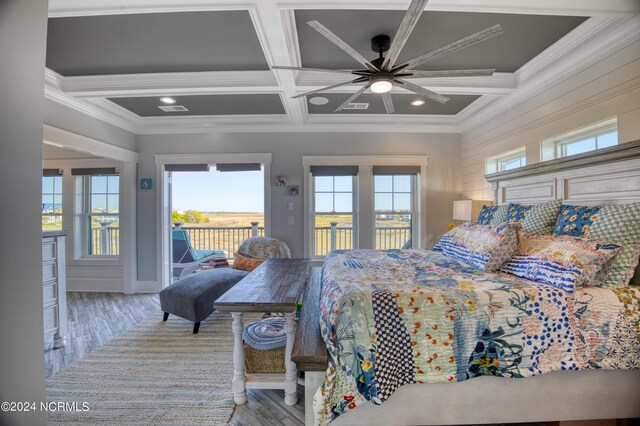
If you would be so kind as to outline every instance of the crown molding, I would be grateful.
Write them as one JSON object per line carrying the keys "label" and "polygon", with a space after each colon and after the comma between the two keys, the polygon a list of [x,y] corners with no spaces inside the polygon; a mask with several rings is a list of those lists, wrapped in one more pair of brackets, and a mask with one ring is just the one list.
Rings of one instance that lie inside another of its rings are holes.
{"label": "crown molding", "polygon": [[138,115],[105,98],[85,98],[84,101],[88,104],[93,106],[105,112],[130,122],[137,128],[139,124],[141,117]]}
{"label": "crown molding", "polygon": [[82,152],[87,152],[99,157],[128,162],[138,162],[139,154],[136,152],[91,138],[46,124],[43,124],[43,141],[50,144]]}
{"label": "crown molding", "polygon": [[[501,0],[485,0],[481,1],[467,0],[430,0],[424,10],[433,11],[471,12],[548,15],[581,16],[631,16],[640,12],[640,5],[634,0],[540,0],[533,2],[507,1]],[[339,1],[305,0],[297,0],[278,3],[278,7],[294,9],[323,9],[400,10],[406,10],[407,0],[351,0],[343,2]]]}
{"label": "crown molding", "polygon": [[433,115],[429,116],[415,115],[395,115],[364,114],[352,115],[320,114],[310,115],[305,111],[304,124],[300,125],[292,125],[284,114],[280,115],[238,115],[216,116],[162,117],[144,117],[137,120],[138,134],[145,134],[181,133],[230,132],[326,132],[330,131],[351,132],[363,132],[460,133],[457,116],[449,115]]}
{"label": "crown molding", "polygon": [[117,116],[109,112],[90,104],[83,100],[75,98],[65,93],[60,90],[60,82],[59,75],[48,69],[45,69],[45,79],[44,94],[45,98],[64,106],[75,110],[79,112],[110,124],[132,133],[137,133],[137,126],[131,121]]}
{"label": "crown molding", "polygon": [[[273,7],[283,9],[319,9],[406,10],[407,0],[355,0],[343,1],[301,0],[280,2],[276,0],[260,0],[253,3],[224,0],[187,0],[179,2],[172,0],[93,0],[89,3],[85,0],[49,0],[49,17],[109,15],[144,13],[158,13],[190,11],[229,10],[249,9],[259,3],[265,3]],[[640,4],[635,0],[539,0],[535,2],[524,2],[497,0],[485,0],[481,2],[472,0],[431,0],[424,9],[434,11],[476,12],[576,16],[630,16],[640,12]]]}
{"label": "crown molding", "polygon": [[301,57],[299,47],[299,43],[295,18],[295,11],[292,9],[282,9],[280,12],[282,17],[283,27],[287,43],[288,51],[290,58],[290,62],[291,66],[301,66]]}
{"label": "crown molding", "polygon": [[143,95],[191,94],[220,93],[274,92],[278,90],[277,81],[272,71],[266,70],[264,71],[226,71],[204,72],[163,73],[76,76],[72,77],[61,77],[62,90],[67,94],[77,98],[86,97],[133,97]]}
{"label": "crown molding", "polygon": [[153,13],[188,12],[211,11],[226,11],[247,10],[256,6],[254,2],[239,2],[227,0],[190,0],[178,2],[173,0],[93,0],[89,3],[85,0],[49,0],[49,18],[87,16],[114,15],[130,14]]}
{"label": "crown molding", "polygon": [[479,113],[491,105],[501,97],[497,95],[486,95],[480,97],[465,108],[456,115],[459,124],[463,123],[467,120],[474,115]]}
{"label": "crown molding", "polygon": [[608,31],[618,26],[625,19],[606,17],[592,17],[566,35],[551,46],[546,49],[533,59],[516,71],[516,76],[519,83],[527,80],[543,72],[550,67],[562,60],[569,54],[575,51],[597,37],[600,37]]}
{"label": "crown molding", "polygon": [[519,80],[518,90],[497,100],[489,106],[476,114],[467,118],[461,125],[463,133],[463,141],[470,140],[484,132],[489,122],[521,104],[528,99],[596,64],[617,51],[635,41],[640,40],[640,15],[633,18],[603,19],[597,18],[592,24],[588,38],[577,44],[574,39],[575,35],[571,33],[560,41],[562,45],[557,48],[562,54],[557,51],[533,60],[543,62],[531,64],[531,67],[541,70],[536,73],[530,73],[526,69],[522,72],[528,77]]}

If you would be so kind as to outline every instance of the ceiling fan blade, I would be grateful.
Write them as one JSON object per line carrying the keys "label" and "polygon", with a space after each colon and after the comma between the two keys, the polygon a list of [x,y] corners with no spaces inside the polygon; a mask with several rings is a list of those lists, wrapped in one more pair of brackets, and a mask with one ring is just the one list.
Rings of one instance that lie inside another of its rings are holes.
{"label": "ceiling fan blade", "polygon": [[307,24],[313,28],[353,58],[363,65],[368,69],[372,71],[379,71],[378,69],[359,53],[336,35],[317,21],[315,20],[313,21],[309,21]]}
{"label": "ceiling fan blade", "polygon": [[418,94],[426,98],[442,103],[445,103],[450,99],[447,97],[439,94],[412,83],[399,79],[394,80],[399,83],[399,87],[400,87]]}
{"label": "ceiling fan blade", "polygon": [[411,60],[394,68],[393,70],[408,69],[413,68],[426,62],[432,60],[439,58],[477,43],[488,39],[503,33],[502,29],[499,24],[493,26],[441,47]]}
{"label": "ceiling fan blade", "polygon": [[387,92],[382,94],[382,98],[387,114],[391,114],[395,112],[395,111],[392,99],[390,93]]}
{"label": "ceiling fan blade", "polygon": [[308,95],[329,90],[338,87],[354,83],[356,83],[368,80],[368,78],[364,77],[359,77],[359,78],[349,81],[341,83],[315,90],[292,96],[293,99],[302,97]]}
{"label": "ceiling fan blade", "polygon": [[339,112],[340,111],[346,106],[358,97],[363,93],[369,88],[369,84],[367,84],[362,87],[345,101],[337,108],[333,111],[335,112]]}
{"label": "ceiling fan blade", "polygon": [[390,70],[395,63],[401,51],[413,30],[423,11],[428,0],[412,0],[411,4],[406,12],[387,53],[384,61],[381,67],[384,70]]}
{"label": "ceiling fan blade", "polygon": [[413,75],[407,76],[403,76],[403,78],[426,78],[449,77],[456,77],[479,76],[492,76],[496,69],[475,69],[473,70],[444,70],[434,71],[412,70],[403,70],[402,73],[409,73]]}
{"label": "ceiling fan blade", "polygon": [[311,68],[303,67],[283,66],[279,66],[275,65],[270,68],[275,69],[289,70],[304,71],[325,72],[336,73],[341,73],[352,74],[352,70],[340,69],[333,69]]}

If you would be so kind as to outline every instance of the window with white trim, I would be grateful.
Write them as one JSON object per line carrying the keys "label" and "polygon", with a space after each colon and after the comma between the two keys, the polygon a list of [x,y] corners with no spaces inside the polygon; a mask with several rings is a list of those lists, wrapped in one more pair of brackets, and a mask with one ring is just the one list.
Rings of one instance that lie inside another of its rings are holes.
{"label": "window with white trim", "polygon": [[62,221],[63,215],[62,187],[63,179],[61,171],[57,169],[46,169],[43,171],[42,184],[42,230],[63,230],[63,225]]}
{"label": "window with white trim", "polygon": [[511,170],[525,166],[527,163],[526,152],[524,147],[519,148],[519,149],[503,153],[487,158],[485,168],[486,173],[493,173],[503,171]]}
{"label": "window with white trim", "polygon": [[610,119],[605,120],[558,135],[543,140],[541,144],[542,154],[542,161],[571,156],[617,145],[618,143],[617,118],[615,117]]}
{"label": "window with white trim", "polygon": [[373,167],[375,230],[375,249],[399,249],[412,247],[412,232],[415,218],[417,218],[417,200],[416,191],[418,166],[413,172],[414,167],[377,167]]}
{"label": "window with white trim", "polygon": [[115,170],[93,169],[83,169],[79,173],[78,169],[73,169],[72,174],[76,175],[76,196],[81,200],[78,218],[80,222],[82,245],[82,256],[118,256],[120,251],[120,178]]}
{"label": "window with white trim", "polygon": [[313,212],[313,257],[325,256],[329,251],[336,249],[351,249],[356,247],[357,236],[356,203],[356,187],[357,167],[351,166],[312,166]]}

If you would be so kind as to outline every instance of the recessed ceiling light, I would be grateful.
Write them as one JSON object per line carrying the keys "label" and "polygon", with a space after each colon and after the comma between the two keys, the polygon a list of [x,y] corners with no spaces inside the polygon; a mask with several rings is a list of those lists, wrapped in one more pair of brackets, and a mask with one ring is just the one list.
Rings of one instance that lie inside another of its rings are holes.
{"label": "recessed ceiling light", "polygon": [[170,97],[162,97],[161,96],[160,101],[166,104],[175,104],[176,102],[176,100],[174,98]]}
{"label": "recessed ceiling light", "polygon": [[325,97],[317,96],[309,99],[309,103],[310,103],[314,105],[324,105],[328,103],[330,101]]}
{"label": "recessed ceiling light", "polygon": [[425,104],[425,100],[420,99],[416,99],[416,100],[411,101],[411,105],[414,106],[420,106]]}

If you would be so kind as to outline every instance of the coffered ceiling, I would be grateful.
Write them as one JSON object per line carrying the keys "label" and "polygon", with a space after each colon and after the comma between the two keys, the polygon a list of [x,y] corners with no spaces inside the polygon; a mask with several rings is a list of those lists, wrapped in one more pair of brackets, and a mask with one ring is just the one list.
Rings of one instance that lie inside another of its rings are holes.
{"label": "coffered ceiling", "polygon": [[[411,81],[451,98],[443,105],[429,100],[423,105],[411,105],[419,96],[395,86],[391,93],[396,112],[386,115],[380,95],[367,92],[354,101],[360,109],[345,109],[335,114],[334,109],[358,89],[359,85],[348,85],[300,98],[292,96],[350,80],[348,74],[269,69],[274,65],[358,69],[360,65],[305,23],[316,19],[367,58],[374,59],[370,38],[378,34],[394,36],[410,0],[352,0],[343,2],[255,0],[251,2],[208,0],[189,0],[181,2],[166,0],[50,0],[45,97],[138,134],[218,131],[388,131],[391,124],[393,131],[462,132],[469,126],[495,116],[523,97],[534,95],[539,87],[586,68],[620,38],[632,38],[639,27],[639,3],[634,0],[540,0],[533,5],[506,6],[502,0],[487,0],[476,6],[457,0],[430,0],[399,57],[400,63],[495,24],[500,24],[504,34],[418,67],[429,70],[496,68],[491,77],[419,78]],[[187,111],[163,112],[162,96],[170,96]]]}

